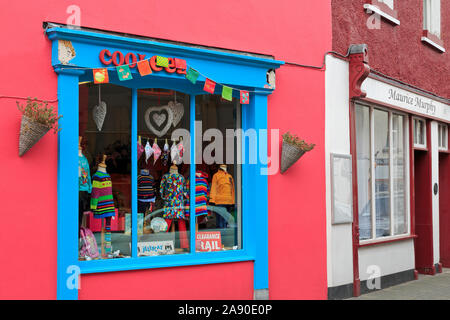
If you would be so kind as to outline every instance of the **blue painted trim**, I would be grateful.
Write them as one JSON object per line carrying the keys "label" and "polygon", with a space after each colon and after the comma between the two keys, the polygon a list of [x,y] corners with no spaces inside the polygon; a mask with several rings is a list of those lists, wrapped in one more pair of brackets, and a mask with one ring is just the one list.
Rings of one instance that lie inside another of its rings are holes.
{"label": "blue painted trim", "polygon": [[236,262],[245,261],[252,261],[256,258],[247,252],[242,250],[237,250],[235,251],[230,251],[189,254],[191,253],[149,257],[129,258],[88,261],[80,261],[78,265],[80,266],[82,274],[86,274],[102,272],[123,271],[131,270],[152,269],[171,267],[186,266],[211,264]]}
{"label": "blue painted trim", "polygon": [[137,89],[132,89],[131,129],[131,139],[132,153],[131,160],[132,158],[131,170],[131,209],[132,217],[131,240],[131,256],[136,259],[138,255],[137,250],[137,241],[138,237],[137,228],[137,179],[138,173],[137,162],[137,158],[138,124],[138,94]]}
{"label": "blue painted trim", "polygon": [[77,147],[78,143],[78,125],[79,121],[78,102],[79,98],[78,93],[78,74],[60,73],[58,76],[58,111],[59,115],[65,115],[59,120],[59,124],[62,129],[58,134],[58,151],[57,188],[58,192],[57,203],[58,212],[57,227],[57,299],[66,300],[77,300],[79,291],[75,288],[69,288],[67,284],[70,274],[67,273],[69,267],[77,265],[78,255],[78,155]]}
{"label": "blue painted trim", "polygon": [[190,161],[190,199],[189,203],[190,205],[190,243],[190,254],[197,254],[196,251],[195,226],[196,226],[195,205],[195,191],[196,181],[195,177],[196,165],[196,146],[195,141],[196,135],[195,116],[196,102],[196,95],[190,95],[190,130]]}
{"label": "blue painted trim", "polygon": [[87,31],[56,27],[47,29],[48,38],[53,41],[62,39],[63,40],[77,41],[87,44],[115,46],[132,50],[151,50],[158,54],[165,54],[169,53],[173,55],[180,55],[188,57],[200,58],[214,61],[218,61],[238,64],[243,65],[253,65],[264,68],[271,69],[279,68],[284,62],[279,60],[269,59],[240,54],[211,50],[152,41],[109,34]]}

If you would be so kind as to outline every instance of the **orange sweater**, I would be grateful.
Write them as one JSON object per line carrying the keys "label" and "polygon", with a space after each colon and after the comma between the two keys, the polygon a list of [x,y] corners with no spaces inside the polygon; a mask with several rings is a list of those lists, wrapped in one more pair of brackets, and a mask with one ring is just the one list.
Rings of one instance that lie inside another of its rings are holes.
{"label": "orange sweater", "polygon": [[217,204],[222,204],[231,205],[235,204],[235,189],[233,177],[228,173],[224,171],[219,169],[217,173],[213,177],[210,192],[210,202]]}

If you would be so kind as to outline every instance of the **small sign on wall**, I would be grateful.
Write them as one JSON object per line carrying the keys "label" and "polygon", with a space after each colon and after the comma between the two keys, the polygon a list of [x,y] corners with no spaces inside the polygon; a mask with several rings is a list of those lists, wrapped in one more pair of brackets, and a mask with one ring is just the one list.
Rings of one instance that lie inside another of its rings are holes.
{"label": "small sign on wall", "polygon": [[212,231],[210,232],[198,232],[196,235],[196,247],[197,251],[203,252],[218,251],[222,250],[221,238],[221,234],[220,231]]}
{"label": "small sign on wall", "polygon": [[175,253],[174,246],[174,241],[172,240],[169,240],[165,241],[160,241],[142,242],[138,242],[137,246],[138,252],[138,256],[153,256],[158,255],[173,254]]}
{"label": "small sign on wall", "polygon": [[330,170],[331,174],[331,180],[332,224],[336,224],[353,223],[353,200],[352,177],[352,159],[351,155],[331,154]]}

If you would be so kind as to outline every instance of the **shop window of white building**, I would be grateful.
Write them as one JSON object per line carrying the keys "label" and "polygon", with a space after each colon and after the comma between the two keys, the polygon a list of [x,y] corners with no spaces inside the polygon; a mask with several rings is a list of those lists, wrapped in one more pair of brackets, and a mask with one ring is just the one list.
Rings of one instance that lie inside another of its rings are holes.
{"label": "shop window of white building", "polygon": [[443,151],[447,151],[448,149],[448,128],[447,124],[439,124],[438,127],[438,146],[439,150]]}
{"label": "shop window of white building", "polygon": [[441,35],[441,0],[423,0],[423,35],[421,40],[429,45],[442,52],[445,52]]}
{"label": "shop window of white building", "polygon": [[355,111],[358,193],[358,205],[360,240],[373,240],[381,238],[408,234],[408,221],[409,212],[406,199],[407,191],[407,126],[407,116],[382,109],[357,104]]}
{"label": "shop window of white building", "polygon": [[425,120],[416,118],[414,118],[414,148],[421,148],[426,149],[427,147],[426,132],[426,124]]}

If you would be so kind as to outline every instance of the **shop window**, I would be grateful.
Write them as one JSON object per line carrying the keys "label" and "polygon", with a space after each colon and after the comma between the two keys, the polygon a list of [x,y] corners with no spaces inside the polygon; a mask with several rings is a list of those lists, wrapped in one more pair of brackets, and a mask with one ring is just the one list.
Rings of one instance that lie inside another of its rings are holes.
{"label": "shop window", "polygon": [[433,47],[441,52],[445,52],[444,44],[442,40],[441,33],[441,0],[423,0],[423,34],[421,40],[425,43]]}
{"label": "shop window", "polygon": [[425,120],[416,118],[414,118],[414,147],[417,148],[427,148],[426,131],[426,124]]}
{"label": "shop window", "polygon": [[438,146],[439,150],[443,151],[447,151],[448,149],[448,126],[445,124],[439,124],[438,127]]}
{"label": "shop window", "polygon": [[355,111],[357,166],[358,190],[358,200],[360,240],[369,240],[404,234],[408,232],[406,197],[406,141],[405,137],[406,127],[406,116],[380,109],[361,105],[357,105]]}
{"label": "shop window", "polygon": [[[197,207],[196,229],[199,240],[196,251],[206,251],[200,239],[220,235],[222,249],[229,250],[242,248],[241,224],[242,200],[241,192],[242,176],[241,142],[239,133],[241,128],[241,106],[236,99],[232,101],[227,101],[216,95],[198,95],[196,99],[196,125],[202,129],[196,132],[196,141],[202,141],[202,148],[197,148],[196,161],[196,187],[199,188],[200,194],[196,190],[196,195],[201,203],[205,195],[202,189],[206,191],[207,211]],[[201,133],[203,137],[197,137]]]}

